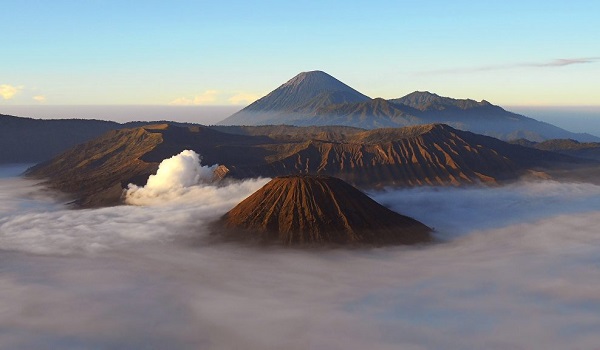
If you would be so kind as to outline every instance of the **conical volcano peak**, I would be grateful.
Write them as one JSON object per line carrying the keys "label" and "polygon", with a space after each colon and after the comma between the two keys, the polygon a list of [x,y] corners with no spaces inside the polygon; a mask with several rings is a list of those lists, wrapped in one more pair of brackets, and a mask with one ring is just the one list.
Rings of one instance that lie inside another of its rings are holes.
{"label": "conical volcano peak", "polygon": [[330,243],[342,244],[357,243],[384,244],[409,244],[430,241],[429,233],[431,229],[416,220],[396,213],[379,204],[357,189],[336,177],[324,176],[296,175],[275,178],[223,216],[222,222],[237,235],[250,232],[253,237],[270,241],[278,241],[286,245]]}
{"label": "conical volcano peak", "polygon": [[342,92],[356,95],[355,98],[359,100],[368,99],[367,97],[330,75],[322,71],[315,70],[313,71],[302,72],[297,75],[282,85],[276,91],[281,89],[285,90],[289,94],[301,94],[307,98],[311,98],[324,93],[329,93]]}
{"label": "conical volcano peak", "polygon": [[309,115],[319,108],[329,105],[344,103],[356,103],[371,100],[368,96],[364,95],[330,75],[322,71],[307,71],[297,75],[266,95],[235,114],[223,120],[220,124],[233,125],[281,124],[287,120],[292,120]]}
{"label": "conical volcano peak", "polygon": [[316,70],[312,71],[302,72],[297,75],[282,85],[285,86],[297,86],[302,84],[329,85],[340,85],[347,86],[332,76],[322,71]]}

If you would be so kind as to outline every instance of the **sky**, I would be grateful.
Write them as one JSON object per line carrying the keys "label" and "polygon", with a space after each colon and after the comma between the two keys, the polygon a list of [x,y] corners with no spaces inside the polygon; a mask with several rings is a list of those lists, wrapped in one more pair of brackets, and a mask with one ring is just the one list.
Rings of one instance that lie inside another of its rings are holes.
{"label": "sky", "polygon": [[4,34],[0,40],[0,106],[23,105],[245,105],[264,95],[302,71],[323,70],[370,97],[396,98],[416,90],[427,90],[449,97],[483,99],[499,105],[536,106],[581,106],[600,105],[600,49],[598,43],[600,3],[596,1],[454,1],[231,1],[120,1],[102,0],[68,1],[4,1],[0,13]]}

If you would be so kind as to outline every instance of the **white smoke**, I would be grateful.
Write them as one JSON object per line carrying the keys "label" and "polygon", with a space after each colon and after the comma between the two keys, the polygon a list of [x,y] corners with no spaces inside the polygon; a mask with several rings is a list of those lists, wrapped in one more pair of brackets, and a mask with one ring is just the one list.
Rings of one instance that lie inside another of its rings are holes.
{"label": "white smoke", "polygon": [[129,204],[138,205],[150,205],[172,200],[181,196],[188,192],[190,188],[201,183],[209,183],[213,178],[213,174],[218,165],[206,166],[201,166],[201,156],[192,150],[184,150],[179,154],[167,159],[163,160],[160,164],[156,174],[149,177],[146,185],[142,187],[137,186],[133,184],[129,184],[126,193],[125,201]]}

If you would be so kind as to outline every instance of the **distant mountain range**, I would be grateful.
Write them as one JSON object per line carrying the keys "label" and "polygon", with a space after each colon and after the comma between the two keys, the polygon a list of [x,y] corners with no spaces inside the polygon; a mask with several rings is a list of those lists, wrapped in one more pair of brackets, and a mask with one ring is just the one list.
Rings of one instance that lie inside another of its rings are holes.
{"label": "distant mountain range", "polygon": [[130,183],[144,185],[151,174],[155,173],[161,161],[189,148],[201,154],[205,165],[221,164],[219,177],[247,178],[260,176],[267,177],[300,174],[315,174],[339,177],[356,186],[370,188],[383,186],[454,185],[485,183],[495,184],[537,171],[566,164],[570,166],[587,162],[564,155],[511,144],[489,137],[458,130],[444,124],[432,124],[400,128],[384,128],[367,131],[349,127],[241,126],[221,126],[214,129],[200,126],[185,127],[164,124],[111,131],[97,138],[75,147],[47,162],[39,164],[28,171],[28,175],[47,179],[52,187],[73,194],[84,207],[117,204],[125,187]]}
{"label": "distant mountain range", "polygon": [[[34,163],[47,160],[63,152],[72,147],[97,137],[111,130],[141,126],[151,124],[147,122],[132,122],[121,124],[116,122],[90,119],[36,119],[0,114],[0,164],[15,163]],[[190,124],[170,122],[174,125],[186,126]]]}
{"label": "distant mountain range", "polygon": [[78,144],[99,136],[108,131],[121,127],[118,123],[108,121],[76,119],[54,120],[33,119],[6,115],[0,115],[0,163],[31,163],[46,160]]}
{"label": "distant mountain range", "polygon": [[379,98],[372,99],[325,73],[320,71],[302,72],[267,95],[222,121],[218,125],[272,125],[285,124],[302,126],[315,125],[343,125],[371,129],[383,127],[398,127],[434,123],[444,123],[459,129],[478,133],[506,140],[511,140],[523,138],[533,141],[539,141],[558,138],[569,138],[581,141],[600,141],[599,137],[587,134],[573,133],[550,124],[507,111],[484,100],[479,102],[468,99],[456,99],[440,96],[433,93],[417,91],[400,98],[386,100]]}
{"label": "distant mountain range", "polygon": [[[302,133],[308,132],[317,137],[347,134],[351,130],[399,127],[437,123],[443,123],[460,130],[465,130],[505,140],[525,139],[531,142],[540,142],[552,139],[571,139],[580,142],[600,142],[600,138],[587,134],[576,134],[546,123],[509,112],[486,101],[462,100],[443,97],[427,92],[415,92],[401,98],[386,100],[379,98],[371,99],[324,72],[315,71],[301,73],[272,92],[214,126],[215,130],[237,133],[259,133],[265,130],[244,128],[244,125],[283,125],[310,126],[314,128],[302,129]],[[44,161],[56,156],[74,146],[100,136],[108,131],[160,123],[139,121],[121,124],[109,121],[82,119],[59,119],[51,120],[26,118],[0,114],[0,164],[13,163],[31,163]],[[567,153],[576,155],[585,154],[596,159],[594,150]],[[195,124],[164,121],[170,125],[186,127]],[[322,129],[315,126],[346,126],[347,129],[334,128]],[[305,139],[307,135],[298,136]]]}
{"label": "distant mountain range", "polygon": [[539,142],[535,142],[524,139],[511,141],[511,143],[542,150],[555,152],[571,156],[580,157],[578,158],[594,159],[600,161],[600,143],[596,142],[580,142],[570,139],[556,139]]}

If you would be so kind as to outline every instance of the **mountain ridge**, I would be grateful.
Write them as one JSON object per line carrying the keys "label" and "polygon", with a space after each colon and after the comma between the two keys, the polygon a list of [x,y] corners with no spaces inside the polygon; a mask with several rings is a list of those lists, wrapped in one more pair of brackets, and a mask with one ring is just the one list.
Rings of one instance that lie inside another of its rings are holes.
{"label": "mountain ridge", "polygon": [[321,71],[309,71],[300,73],[269,93],[238,112],[218,123],[222,125],[235,124],[243,125],[245,124],[252,125],[268,124],[268,120],[277,119],[289,120],[299,117],[310,110],[331,104],[361,102],[370,98],[364,95],[328,74]]}
{"label": "mountain ridge", "polygon": [[[572,138],[581,141],[600,141],[600,137],[583,133],[573,133],[550,124],[510,112],[485,100],[457,99],[442,96],[426,91],[416,91],[402,97],[386,100],[391,105],[384,108],[381,104],[381,98],[371,99],[324,72],[314,71],[301,73],[257,101],[218,123],[220,125],[260,125],[283,124],[303,126],[318,125],[342,125],[366,128],[395,127],[434,123],[442,123],[451,125],[456,128],[507,140],[526,138],[532,141],[561,138]],[[335,82],[331,88],[329,84],[315,84],[320,87],[313,91],[313,84],[305,84],[305,80],[318,79],[326,76],[326,82]],[[345,93],[340,93],[342,85]]]}
{"label": "mountain ridge", "polygon": [[[160,162],[187,149],[200,153],[205,165],[224,165],[228,177],[239,179],[304,174],[335,176],[362,188],[379,188],[385,186],[456,186],[481,183],[496,184],[517,178],[539,168],[552,167],[566,163],[570,166],[583,162],[570,157],[511,144],[489,137],[458,130],[446,125],[434,124],[407,127],[366,130],[347,128],[325,127],[321,133],[317,127],[249,127],[233,129],[221,126],[219,131],[208,127],[180,127],[164,124],[111,131],[98,138],[77,146],[47,162],[35,166],[26,173],[30,176],[47,179],[50,186],[74,195],[82,206],[97,206],[117,204],[121,195],[118,190],[126,187],[129,182],[143,187],[149,176],[155,172]],[[235,131],[228,134],[222,130]]]}

